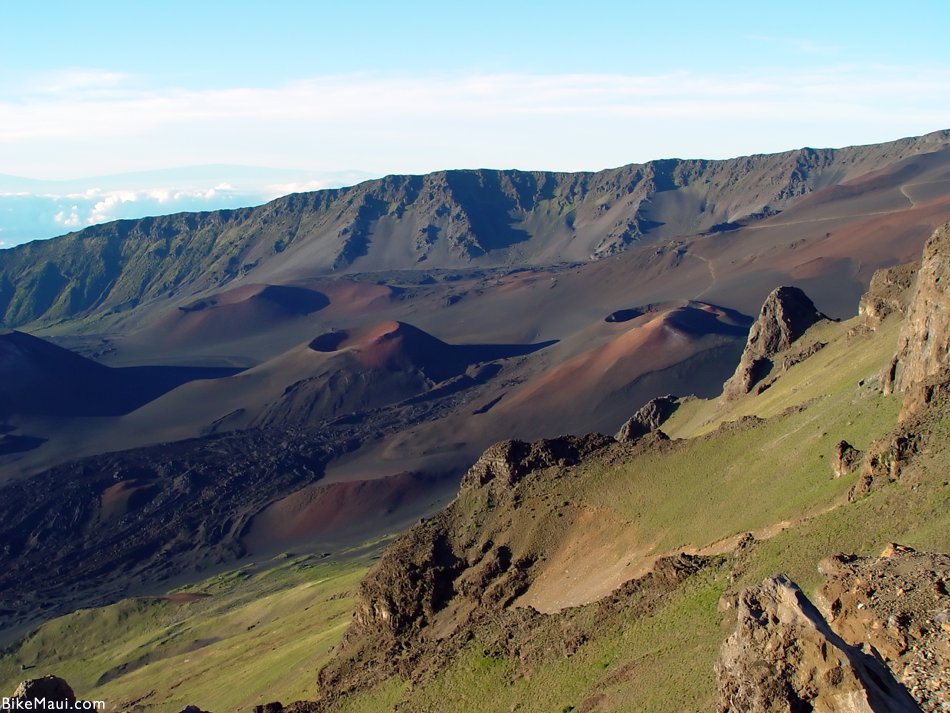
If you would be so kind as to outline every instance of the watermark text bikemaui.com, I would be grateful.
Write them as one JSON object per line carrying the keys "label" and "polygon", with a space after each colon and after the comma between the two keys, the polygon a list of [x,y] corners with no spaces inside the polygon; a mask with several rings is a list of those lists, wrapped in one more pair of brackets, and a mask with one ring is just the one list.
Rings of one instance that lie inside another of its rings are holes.
{"label": "watermark text bikemaui.com", "polygon": [[1,697],[0,702],[0,711],[103,711],[107,708],[105,701],[97,700],[79,700],[72,702],[50,700],[44,697],[38,697],[26,699],[19,698]]}

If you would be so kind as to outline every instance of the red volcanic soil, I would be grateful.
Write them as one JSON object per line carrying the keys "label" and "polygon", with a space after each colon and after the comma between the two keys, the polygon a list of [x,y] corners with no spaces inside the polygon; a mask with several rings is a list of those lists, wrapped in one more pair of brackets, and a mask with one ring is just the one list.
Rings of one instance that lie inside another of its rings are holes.
{"label": "red volcanic soil", "polygon": [[[740,350],[746,328],[737,323],[732,315],[707,304],[694,303],[659,312],[650,312],[623,322],[613,322],[620,332],[607,342],[552,367],[503,398],[491,411],[493,417],[516,424],[515,433],[531,423],[556,428],[552,418],[590,424],[590,430],[612,430],[631,412],[636,399],[636,384],[649,375],[658,375],[706,352],[716,352],[723,363],[720,371],[727,374]],[[680,371],[670,373],[669,392],[684,391],[684,386],[696,393],[695,385],[682,381]],[[716,386],[715,368],[710,364],[705,379]]]}
{"label": "red volcanic soil", "polygon": [[372,326],[329,332],[229,378],[189,383],[147,404],[118,421],[103,426],[97,434],[85,433],[80,449],[84,453],[125,448],[256,426],[302,426],[343,415],[365,412],[427,393],[445,380],[464,375],[470,365],[530,353],[546,345],[450,345],[410,325],[398,322],[383,322]]}
{"label": "red volcanic soil", "polygon": [[328,297],[330,302],[327,312],[327,316],[341,317],[339,316],[351,317],[373,313],[391,305],[398,291],[391,287],[385,285],[339,280],[339,281],[314,283],[313,287]]}
{"label": "red volcanic soil", "polygon": [[392,371],[419,371],[436,383],[461,374],[473,364],[529,354],[552,343],[501,345],[486,344],[466,345],[450,345],[411,325],[395,321],[387,321],[372,326],[350,330],[338,330],[321,335],[310,342],[309,347],[316,352],[338,352],[347,351],[353,354],[361,365],[368,369]]}
{"label": "red volcanic soil", "polygon": [[328,466],[326,478],[333,481],[365,478],[368,472],[378,476],[396,471],[463,472],[488,444],[506,438],[532,439],[569,433],[601,432],[613,433],[645,400],[664,393],[718,395],[723,381],[733,372],[743,346],[749,319],[713,305],[683,302],[624,309],[623,313],[640,313],[624,321],[607,322],[603,311],[587,328],[528,359],[506,362],[496,377],[472,391],[461,407],[443,418],[416,425],[391,434]]}
{"label": "red volcanic soil", "polygon": [[426,366],[439,366],[439,362],[444,358],[448,345],[415,328],[393,321],[388,321],[376,325],[345,341],[341,346],[352,350],[361,364],[368,368],[375,369],[388,368],[392,369],[410,365],[412,363],[398,364],[405,356],[409,362],[413,356],[423,357],[418,366],[424,370]]}
{"label": "red volcanic soil", "polygon": [[230,340],[265,330],[272,329],[275,325],[320,311],[330,304],[329,298],[323,293],[305,288],[281,285],[245,285],[205,298],[179,308],[162,320],[150,330],[150,337],[175,344],[201,343]]}
{"label": "red volcanic soil", "polygon": [[410,325],[394,321],[387,321],[367,327],[351,330],[339,330],[322,335],[310,342],[310,348],[319,352],[337,352],[345,350],[351,352],[362,366],[368,369],[395,371],[417,369],[437,381],[457,373],[465,368],[459,352],[440,340]]}
{"label": "red volcanic soil", "polygon": [[344,536],[348,533],[357,533],[364,537],[373,532],[383,532],[397,523],[416,516],[420,506],[436,498],[437,484],[433,480],[417,473],[404,472],[379,479],[309,485],[269,505],[252,519],[242,540],[249,552],[256,554],[271,553],[292,546],[299,545],[331,533],[336,537]]}
{"label": "red volcanic soil", "polygon": [[177,592],[154,598],[163,601],[167,601],[175,603],[188,603],[208,598],[212,596],[211,594],[200,592]]}

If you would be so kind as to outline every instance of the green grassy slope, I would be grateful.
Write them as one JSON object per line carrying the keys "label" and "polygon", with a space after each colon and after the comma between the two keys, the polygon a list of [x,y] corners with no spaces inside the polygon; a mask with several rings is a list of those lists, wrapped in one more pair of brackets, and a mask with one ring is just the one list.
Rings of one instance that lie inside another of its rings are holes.
{"label": "green grassy slope", "polygon": [[[355,711],[389,710],[398,703],[400,711],[708,711],[716,706],[713,667],[720,645],[733,626],[727,602],[738,589],[783,571],[809,591],[819,583],[817,561],[836,552],[877,553],[891,540],[925,550],[950,550],[950,448],[945,447],[946,413],[934,419],[928,446],[899,480],[851,503],[846,496],[858,474],[834,478],[831,463],[834,445],[843,438],[862,450],[894,429],[901,398],[882,394],[878,378],[894,351],[899,320],[891,317],[875,333],[855,328],[859,322],[821,325],[801,338],[804,346],[820,338],[829,346],[781,375],[763,394],[749,395],[723,409],[717,402],[690,401],[662,428],[683,439],[628,458],[613,453],[519,484],[516,513],[496,505],[479,490],[463,492],[456,504],[456,528],[461,531],[477,525],[510,542],[516,556],[528,551],[543,561],[561,551],[566,537],[577,535],[569,513],[584,506],[624,524],[614,534],[622,540],[626,528],[654,555],[686,549],[726,552],[644,616],[596,615],[597,603],[565,610],[536,627],[537,648],[556,648],[559,626],[581,629],[584,643],[568,656],[554,654],[527,661],[510,656],[478,636],[445,666],[420,673],[417,682],[391,677],[374,689],[350,695],[332,710]],[[724,538],[755,531],[756,543],[735,552]],[[600,553],[588,547],[579,549],[574,562],[557,559],[566,568]]]}
{"label": "green grassy slope", "polygon": [[720,645],[734,626],[727,613],[719,612],[720,597],[780,571],[787,574],[811,593],[820,580],[816,566],[820,558],[839,551],[875,555],[890,541],[900,541],[922,550],[947,550],[950,546],[950,491],[936,464],[946,471],[950,453],[944,452],[932,460],[914,489],[899,483],[891,484],[859,501],[815,517],[755,545],[746,555],[729,559],[694,576],[650,616],[611,621],[594,630],[588,641],[568,658],[552,657],[526,671],[519,661],[496,656],[475,642],[447,668],[422,685],[413,686],[394,678],[374,690],[351,697],[334,710],[359,713],[389,710],[398,702],[400,711],[511,711],[544,713],[552,711],[646,711],[660,713],[713,710],[717,701],[713,669]]}
{"label": "green grassy slope", "polygon": [[[112,710],[177,711],[191,703],[216,712],[249,709],[256,704],[273,700],[298,700],[312,695],[315,673],[341,638],[349,621],[356,586],[368,567],[366,559],[340,563],[324,562],[317,557],[289,558],[265,569],[249,567],[208,579],[187,591],[211,595],[184,602],[155,599],[132,599],[99,609],[81,610],[48,623],[0,659],[0,692],[9,695],[21,679],[51,673],[64,677],[83,698],[105,700]],[[21,665],[34,666],[23,672]]]}

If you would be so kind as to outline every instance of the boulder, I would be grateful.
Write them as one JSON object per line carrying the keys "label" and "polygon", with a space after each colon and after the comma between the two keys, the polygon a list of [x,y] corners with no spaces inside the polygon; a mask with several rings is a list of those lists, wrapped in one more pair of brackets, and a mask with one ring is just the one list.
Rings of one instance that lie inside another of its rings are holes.
{"label": "boulder", "polygon": [[16,701],[30,701],[38,699],[44,699],[48,702],[65,703],[76,703],[76,697],[70,685],[62,678],[52,675],[47,675],[41,678],[26,680],[20,683],[12,698]]}
{"label": "boulder", "polygon": [[863,452],[855,448],[846,441],[842,440],[836,444],[832,458],[832,467],[835,478],[850,474],[854,472],[862,462],[863,456]]}
{"label": "boulder", "polygon": [[919,264],[916,262],[889,267],[876,271],[871,279],[868,290],[860,299],[858,311],[869,327],[877,327],[888,315],[895,313],[906,315],[910,302],[912,290]]}

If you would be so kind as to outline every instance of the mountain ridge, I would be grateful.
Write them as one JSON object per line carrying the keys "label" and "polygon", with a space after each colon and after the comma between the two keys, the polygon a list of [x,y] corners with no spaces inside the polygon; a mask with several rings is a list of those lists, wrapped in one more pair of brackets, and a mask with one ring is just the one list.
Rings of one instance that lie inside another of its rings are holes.
{"label": "mountain ridge", "polygon": [[171,300],[242,283],[243,278],[286,284],[319,275],[340,275],[384,269],[453,269],[517,264],[548,265],[588,261],[622,252],[634,243],[703,232],[727,230],[774,215],[814,192],[922,154],[938,152],[950,145],[950,130],[888,143],[838,149],[804,149],[723,160],[664,159],[595,172],[576,173],[482,169],[443,171],[417,176],[389,176],[342,188],[292,194],[257,207],[122,220],[0,251],[0,325],[11,327],[123,313],[150,301]]}

